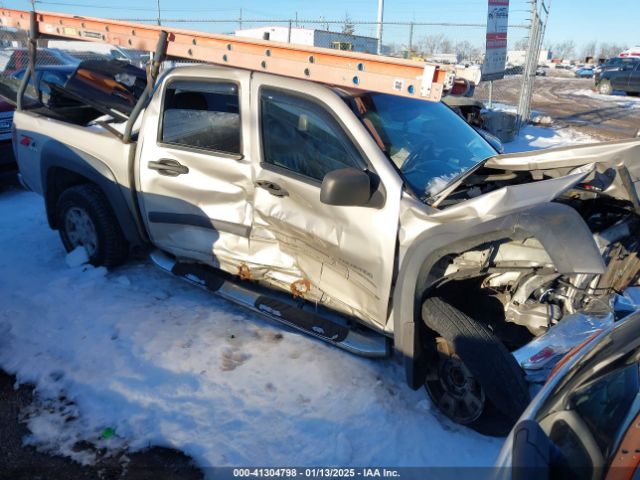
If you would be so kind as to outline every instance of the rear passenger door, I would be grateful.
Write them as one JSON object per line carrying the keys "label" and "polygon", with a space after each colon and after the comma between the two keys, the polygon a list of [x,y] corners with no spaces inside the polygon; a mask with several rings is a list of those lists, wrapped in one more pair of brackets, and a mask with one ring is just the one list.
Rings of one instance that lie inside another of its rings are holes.
{"label": "rear passenger door", "polygon": [[247,134],[250,73],[241,71],[224,71],[220,69],[200,69],[183,70],[167,77],[145,113],[140,139],[142,143],[138,165],[139,189],[142,193],[141,209],[152,242],[159,247],[179,257],[198,260],[231,271],[237,271],[237,266],[246,256],[252,213],[251,203],[253,188],[250,155],[250,140]]}

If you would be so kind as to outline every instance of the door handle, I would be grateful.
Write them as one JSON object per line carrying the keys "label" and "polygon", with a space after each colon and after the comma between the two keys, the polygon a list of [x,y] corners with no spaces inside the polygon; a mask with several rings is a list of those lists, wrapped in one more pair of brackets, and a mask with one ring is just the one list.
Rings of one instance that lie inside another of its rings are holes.
{"label": "door handle", "polygon": [[178,161],[170,159],[162,159],[158,161],[148,161],[148,168],[154,170],[158,171],[158,173],[162,175],[175,177],[176,176],[189,173],[189,168],[179,163]]}
{"label": "door handle", "polygon": [[289,195],[288,192],[279,185],[270,181],[258,181],[254,184],[259,187],[265,190],[274,196],[279,197],[284,197]]}

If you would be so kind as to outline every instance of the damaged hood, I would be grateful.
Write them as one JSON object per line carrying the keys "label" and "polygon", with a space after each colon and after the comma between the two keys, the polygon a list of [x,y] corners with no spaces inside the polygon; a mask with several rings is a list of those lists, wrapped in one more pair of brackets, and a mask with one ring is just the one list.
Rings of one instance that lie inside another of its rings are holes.
{"label": "damaged hood", "polygon": [[570,175],[576,173],[589,173],[588,177],[584,179],[586,188],[601,192],[616,198],[632,202],[636,209],[640,209],[638,199],[640,175],[640,138],[576,146],[555,148],[534,152],[500,155],[487,160],[485,164],[486,168],[494,168],[512,172],[529,171],[534,179],[553,178]]}

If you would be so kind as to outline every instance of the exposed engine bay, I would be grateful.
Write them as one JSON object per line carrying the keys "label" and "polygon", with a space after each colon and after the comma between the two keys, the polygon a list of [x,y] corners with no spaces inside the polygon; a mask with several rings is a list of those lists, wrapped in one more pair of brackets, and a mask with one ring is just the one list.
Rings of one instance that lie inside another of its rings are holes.
{"label": "exposed engine bay", "polygon": [[[614,168],[598,164],[592,164],[578,168],[566,167],[547,170],[512,170],[481,166],[443,191],[432,204],[441,210],[508,186],[533,183],[581,172],[585,176],[573,186],[556,197],[553,201],[569,206],[578,212],[590,230],[606,265],[605,274],[579,274],[563,275],[557,271],[549,254],[538,240],[532,237],[516,241],[510,239],[490,242],[450,258],[438,287],[467,292],[472,288],[482,293],[474,306],[462,306],[475,296],[464,294],[465,301],[457,300],[460,309],[475,308],[475,317],[487,316],[487,298],[493,299],[494,308],[498,303],[502,306],[501,318],[506,322],[525,327],[531,335],[540,336],[564,317],[587,308],[596,299],[620,292],[637,282],[640,272],[640,220],[636,190],[628,170],[624,165]],[[511,342],[507,337],[505,344],[515,347],[521,342]],[[445,287],[453,282],[457,288]]]}

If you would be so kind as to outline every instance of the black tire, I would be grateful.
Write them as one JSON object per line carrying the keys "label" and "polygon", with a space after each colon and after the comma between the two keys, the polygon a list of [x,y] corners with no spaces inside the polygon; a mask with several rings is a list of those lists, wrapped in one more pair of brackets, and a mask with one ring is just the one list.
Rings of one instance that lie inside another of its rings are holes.
{"label": "black tire", "polygon": [[75,239],[67,220],[71,211],[86,213],[94,229],[96,243],[91,248],[92,252],[88,251],[90,264],[111,268],[121,264],[128,257],[129,247],[118,221],[107,199],[99,187],[93,184],[82,184],[67,189],[60,196],[56,205],[56,218],[60,236],[67,253],[84,244],[82,240]]}
{"label": "black tire", "polygon": [[613,93],[613,89],[611,84],[610,81],[605,79],[600,81],[597,86],[598,92],[599,93],[605,95],[610,95]]}
{"label": "black tire", "polygon": [[[428,328],[435,333],[434,340],[439,343],[436,355],[432,360],[425,382],[425,388],[434,402],[444,413],[455,421],[466,425],[484,434],[501,436],[506,434],[515,423],[530,401],[529,390],[522,370],[512,355],[495,335],[481,323],[473,319],[439,297],[431,297],[424,301],[422,308],[422,318]],[[441,345],[444,340],[450,347],[450,358],[458,358],[482,390],[482,394],[476,397],[484,399],[484,404],[476,415],[464,417],[452,415],[450,406],[441,404],[443,397],[438,397],[438,387],[448,392],[447,400],[451,400],[451,394],[460,393],[447,390],[450,385],[443,376]],[[434,368],[438,370],[434,380]]]}

